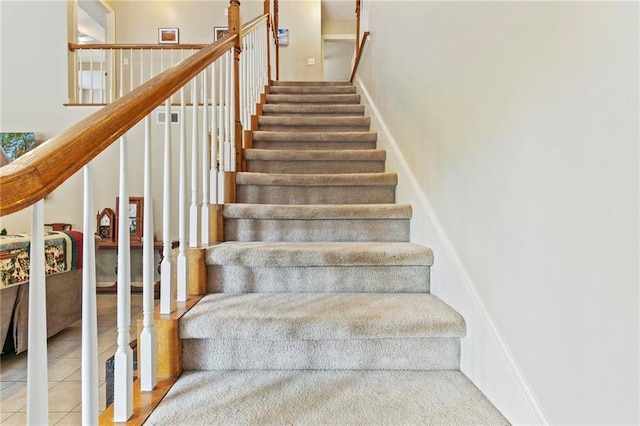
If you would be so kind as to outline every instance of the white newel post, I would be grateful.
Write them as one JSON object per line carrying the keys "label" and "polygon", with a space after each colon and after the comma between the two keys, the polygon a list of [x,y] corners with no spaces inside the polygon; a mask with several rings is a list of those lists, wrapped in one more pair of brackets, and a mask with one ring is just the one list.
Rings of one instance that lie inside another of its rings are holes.
{"label": "white newel post", "polygon": [[95,252],[95,243],[93,186],[91,172],[91,165],[89,164],[83,168],[84,182],[83,240],[83,266],[82,319],[82,424],[98,424],[98,349],[97,326],[96,283]]}
{"label": "white newel post", "polygon": [[48,424],[48,378],[47,355],[47,330],[45,276],[44,229],[44,202],[41,200],[32,206],[31,213],[30,277],[29,288],[28,348],[27,365],[27,424],[32,425]]}
{"label": "white newel post", "polygon": [[145,135],[144,146],[144,195],[143,240],[143,328],[140,335],[140,359],[138,365],[142,391],[152,391],[157,383],[157,339],[153,316],[154,306],[154,286],[155,282],[154,275],[155,266],[154,257],[154,233],[152,187],[151,135],[151,119],[148,114],[144,120]]}
{"label": "white newel post", "polygon": [[174,281],[172,276],[173,272],[173,263],[171,253],[172,249],[171,232],[171,165],[171,100],[170,98],[165,101],[165,122],[164,145],[164,164],[163,187],[163,259],[161,265],[160,314],[170,314],[175,308],[175,296]]}
{"label": "white newel post", "polygon": [[120,137],[120,173],[119,177],[118,234],[117,309],[117,349],[114,359],[114,422],[123,422],[129,419],[133,412],[133,352],[130,346],[130,294],[131,286],[130,263],[130,241],[128,217],[129,205],[127,162],[127,153],[125,137]]}
{"label": "white newel post", "polygon": [[202,127],[202,198],[201,221],[201,241],[203,245],[208,245],[210,241],[209,238],[210,223],[209,202],[209,150],[208,143],[209,139],[208,122],[207,77],[207,69],[205,68],[202,73],[203,100]]}
{"label": "white newel post", "polygon": [[179,251],[177,259],[177,301],[187,301],[187,257],[186,253],[187,247],[187,209],[187,169],[186,160],[187,156],[186,147],[186,110],[185,89],[184,85],[180,90],[180,100],[181,104],[180,109],[181,114],[180,125],[179,158],[179,199],[178,203],[179,239]]}

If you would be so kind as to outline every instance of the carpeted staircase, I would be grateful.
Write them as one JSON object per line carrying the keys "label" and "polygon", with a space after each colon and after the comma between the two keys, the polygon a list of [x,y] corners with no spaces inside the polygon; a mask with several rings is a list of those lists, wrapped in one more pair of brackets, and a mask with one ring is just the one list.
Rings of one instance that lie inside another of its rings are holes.
{"label": "carpeted staircase", "polygon": [[148,424],[505,424],[509,423],[460,371],[460,340],[466,333],[463,317],[429,292],[432,250],[409,242],[411,206],[395,204],[396,175],[384,171],[385,152],[376,149],[376,139],[354,87],[347,83],[276,82],[271,88],[253,136],[253,148],[246,151],[247,172],[237,174],[237,203],[224,206],[224,242],[209,248],[206,257],[209,272],[208,293],[180,322],[185,372],[148,420]]}

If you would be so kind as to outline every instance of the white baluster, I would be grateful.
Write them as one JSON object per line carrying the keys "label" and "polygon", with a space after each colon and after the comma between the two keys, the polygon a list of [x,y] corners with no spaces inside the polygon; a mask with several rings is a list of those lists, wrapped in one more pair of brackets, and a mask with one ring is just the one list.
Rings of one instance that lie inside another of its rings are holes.
{"label": "white baluster", "polygon": [[122,97],[124,93],[123,82],[124,77],[123,70],[123,63],[124,61],[123,50],[121,47],[120,52],[120,71],[118,80],[119,82],[119,97]]}
{"label": "white baluster", "polygon": [[[235,142],[236,138],[235,113],[235,90],[231,89],[230,88],[229,113],[230,141],[229,156],[230,160],[228,170],[233,172],[236,171],[236,149]],[[235,75],[230,64],[229,66],[228,86],[231,88],[235,88]],[[229,49],[228,55],[232,64],[233,61],[233,49]]]}
{"label": "white baluster", "polygon": [[83,277],[82,312],[82,424],[98,424],[98,348],[97,325],[96,288],[95,250],[94,210],[93,189],[91,171],[91,165],[87,164],[84,168],[84,200],[83,223],[83,268],[82,273]]}
{"label": "white baluster", "polygon": [[201,240],[203,245],[209,244],[210,221],[209,204],[209,162],[210,158],[209,153],[208,114],[207,85],[207,69],[205,68],[202,73],[203,101],[203,111],[202,115],[203,119],[202,128],[202,196],[201,225]]}
{"label": "white baluster", "polygon": [[29,296],[28,335],[27,378],[27,424],[31,425],[48,424],[48,382],[47,349],[46,299],[45,282],[44,226],[44,201],[40,200],[32,206],[31,223],[30,270]]}
{"label": "white baluster", "polygon": [[99,52],[100,56],[100,89],[101,87],[100,94],[100,103],[106,103],[106,85],[106,81],[104,69],[105,57],[105,51],[101,48]]}
{"label": "white baluster", "polygon": [[209,198],[212,204],[218,203],[218,177],[217,175],[220,165],[218,164],[219,158],[216,139],[216,126],[220,126],[222,123],[216,120],[217,116],[218,101],[216,94],[216,65],[215,62],[211,65],[211,126],[210,135],[211,145],[210,160],[211,166],[209,174],[209,184],[210,196]]}
{"label": "white baluster", "polygon": [[178,205],[179,213],[178,217],[179,223],[179,251],[177,259],[177,301],[186,301],[188,296],[187,285],[187,258],[186,254],[187,246],[187,213],[186,209],[187,205],[187,171],[186,132],[186,127],[185,123],[186,119],[185,86],[180,89],[181,112],[180,129],[179,156],[179,198]]}
{"label": "white baluster", "polygon": [[198,104],[197,75],[192,81],[192,117],[191,162],[191,195],[190,218],[189,222],[190,228],[190,247],[194,248],[200,246],[200,235],[199,231],[200,227],[199,212],[201,207],[198,203],[199,198],[198,187],[199,168],[198,165],[198,118],[199,108]]}
{"label": "white baluster", "polygon": [[217,156],[219,160],[218,169],[218,193],[217,204],[224,204],[225,199],[224,178],[224,161],[225,157],[224,144],[224,131],[226,124],[224,117],[224,113],[225,105],[227,101],[225,96],[224,87],[224,82],[227,77],[226,74],[226,67],[223,66],[226,57],[222,56],[217,62],[220,69],[218,82],[219,88],[219,103],[217,107],[218,121],[218,133],[216,141],[217,149]]}
{"label": "white baluster", "polygon": [[154,255],[154,232],[152,190],[151,129],[151,118],[148,114],[144,120],[145,135],[144,144],[144,195],[143,240],[143,328],[140,335],[140,354],[139,367],[142,391],[150,391],[154,389],[157,383],[157,334],[154,325],[153,313],[154,309],[154,286],[155,282],[154,275],[155,266]]}
{"label": "white baluster", "polygon": [[224,151],[227,155],[224,161],[227,163],[224,170],[234,171],[236,167],[232,167],[230,163],[235,162],[235,158],[231,157],[234,150],[232,146],[236,142],[231,140],[231,129],[235,128],[235,124],[231,121],[233,104],[231,92],[233,92],[231,84],[231,80],[230,76],[234,73],[231,68],[231,64],[233,61],[233,54],[230,49],[225,55],[227,58],[226,64],[227,68],[227,80],[226,95],[225,99],[227,100],[224,110],[225,121],[227,122],[224,141],[225,145]]}
{"label": "white baluster", "polygon": [[131,286],[130,263],[130,241],[128,217],[129,203],[128,184],[127,153],[125,137],[123,135],[120,139],[120,160],[118,222],[118,236],[117,307],[117,329],[118,333],[116,353],[114,357],[114,422],[123,422],[129,419],[133,412],[133,352],[129,345],[130,341],[130,294]]}
{"label": "white baluster", "polygon": [[81,82],[80,74],[81,72],[81,52],[83,52],[79,49],[74,52],[74,65],[75,69],[74,76],[74,88],[75,92],[74,96],[77,96],[74,103],[82,103]]}
{"label": "white baluster", "polygon": [[108,69],[111,70],[109,77],[109,102],[114,102],[115,86],[115,73],[112,67],[115,68],[115,62],[116,52],[110,49],[109,54],[109,60],[110,60],[109,64]]}
{"label": "white baluster", "polygon": [[93,104],[94,102],[94,80],[93,75],[94,71],[93,64],[93,49],[89,49],[89,64],[90,62],[89,79],[90,83],[89,84],[90,89],[89,94],[89,103]]}
{"label": "white baluster", "polygon": [[170,314],[175,308],[175,295],[174,282],[172,278],[173,268],[173,263],[171,254],[172,248],[171,233],[171,173],[171,100],[170,98],[165,101],[165,123],[164,146],[164,165],[163,188],[163,259],[161,265],[160,314]]}

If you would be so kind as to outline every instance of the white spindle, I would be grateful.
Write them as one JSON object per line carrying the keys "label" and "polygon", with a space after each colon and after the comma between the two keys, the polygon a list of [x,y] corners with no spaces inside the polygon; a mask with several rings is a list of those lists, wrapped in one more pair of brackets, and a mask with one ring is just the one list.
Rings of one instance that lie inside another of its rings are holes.
{"label": "white spindle", "polygon": [[177,259],[177,301],[186,301],[188,296],[187,287],[187,258],[186,254],[187,246],[187,213],[186,209],[187,205],[187,171],[186,132],[186,113],[185,86],[180,89],[181,112],[180,129],[179,156],[179,198],[178,205],[179,213],[178,217],[179,223],[179,251]]}
{"label": "white spindle", "polygon": [[109,77],[109,102],[113,102],[114,100],[115,86],[115,73],[113,69],[112,70],[112,65],[115,69],[115,60],[116,54],[112,49],[109,54],[109,58],[110,62],[109,63],[108,69],[111,70]]}
{"label": "white spindle", "polygon": [[171,253],[172,248],[171,235],[171,175],[171,100],[169,97],[165,102],[165,123],[164,146],[164,165],[163,188],[163,257],[161,265],[160,314],[169,314],[175,309],[175,295],[174,282],[172,278],[173,268],[173,263]]}
{"label": "white spindle", "polygon": [[31,213],[30,279],[29,286],[28,345],[29,350],[27,358],[27,424],[32,425],[48,424],[48,385],[46,303],[45,277],[44,230],[44,202],[41,200],[32,205]]}
{"label": "white spindle", "polygon": [[154,257],[154,232],[152,190],[151,129],[151,118],[148,114],[144,120],[145,137],[144,142],[144,195],[143,240],[143,328],[140,335],[140,358],[138,368],[140,373],[141,391],[150,391],[154,389],[157,383],[157,335],[153,320],[154,302],[154,286],[155,282],[154,275],[155,266]]}
{"label": "white spindle", "polygon": [[198,187],[199,168],[198,165],[198,118],[199,108],[198,104],[197,75],[192,81],[192,124],[191,147],[191,195],[190,218],[189,222],[190,228],[190,247],[194,248],[200,246],[199,219],[199,213],[200,207],[198,203],[199,198]]}
{"label": "white spindle", "polygon": [[123,422],[129,419],[133,412],[133,352],[129,345],[130,341],[130,294],[131,286],[130,263],[130,241],[128,217],[129,206],[127,153],[125,137],[120,137],[120,172],[119,176],[118,237],[117,306],[117,348],[114,358],[114,422]]}
{"label": "white spindle", "polygon": [[[236,148],[235,144],[236,136],[236,128],[235,123],[236,119],[235,114],[235,91],[231,89],[230,94],[230,116],[229,120],[231,145],[230,146],[230,151],[229,155],[231,159],[229,167],[230,166],[228,170],[233,172],[236,171],[236,164],[235,160],[236,156]],[[231,88],[235,87],[235,75],[232,69],[230,68],[229,77],[229,84]],[[231,62],[233,62],[233,49],[230,49],[228,53]]]}
{"label": "white spindle", "polygon": [[218,169],[218,193],[217,204],[224,204],[224,161],[225,157],[224,144],[224,131],[226,123],[224,120],[224,115],[225,105],[227,101],[224,90],[224,84],[226,77],[226,69],[223,65],[223,61],[226,57],[220,57],[218,61],[220,71],[218,80],[219,90],[219,102],[217,107],[218,121],[218,131],[216,143],[217,147],[217,156],[219,160]]}
{"label": "white spindle", "polygon": [[129,92],[133,90],[134,86],[133,67],[133,49],[128,49],[129,55]]}
{"label": "white spindle", "polygon": [[210,202],[213,204],[217,203],[218,195],[218,177],[217,175],[219,156],[217,152],[216,133],[216,126],[221,126],[220,122],[216,120],[218,104],[216,90],[216,65],[215,61],[211,66],[211,123],[210,138],[211,142],[210,163],[211,165],[209,173],[209,178]]}
{"label": "white spindle", "polygon": [[100,103],[106,103],[106,80],[104,70],[105,55],[105,51],[102,49],[98,52],[100,52]]}
{"label": "white spindle", "polygon": [[93,104],[94,102],[94,77],[93,56],[93,49],[89,49],[89,63],[90,67],[89,72],[89,103]]}
{"label": "white spindle", "polygon": [[83,266],[82,321],[82,424],[98,424],[98,349],[97,324],[96,288],[94,212],[93,189],[91,171],[91,165],[87,164],[83,169],[84,181],[83,241]]}
{"label": "white spindle", "polygon": [[225,146],[224,151],[226,155],[224,162],[226,163],[225,168],[226,171],[232,171],[230,155],[233,151],[232,146],[235,142],[231,141],[231,130],[234,126],[234,124],[231,120],[232,115],[231,110],[233,107],[233,103],[231,102],[232,82],[231,76],[232,74],[231,64],[233,59],[231,51],[227,51],[225,55],[226,59],[225,63],[226,67],[225,108]]}
{"label": "white spindle", "polygon": [[122,97],[124,93],[123,82],[124,76],[123,71],[123,67],[124,57],[123,50],[122,48],[118,51],[120,51],[120,69],[118,81],[119,83],[119,97]]}
{"label": "white spindle", "polygon": [[203,245],[209,244],[209,231],[210,227],[209,204],[209,164],[210,158],[209,154],[208,111],[207,88],[207,69],[205,68],[202,73],[203,102],[202,144],[202,198],[201,221],[201,240]]}
{"label": "white spindle", "polygon": [[78,64],[77,62],[78,70],[77,74],[78,76],[78,83],[76,87],[77,87],[78,93],[79,103],[83,103],[85,102],[82,90],[83,90],[83,66],[84,68],[83,61],[83,51],[84,50],[80,49],[77,56]]}

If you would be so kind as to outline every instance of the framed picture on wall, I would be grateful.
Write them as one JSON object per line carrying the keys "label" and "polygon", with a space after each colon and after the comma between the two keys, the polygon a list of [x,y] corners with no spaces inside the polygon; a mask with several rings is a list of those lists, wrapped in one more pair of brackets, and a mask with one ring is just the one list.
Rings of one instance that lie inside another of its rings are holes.
{"label": "framed picture on wall", "polygon": [[220,40],[221,38],[225,37],[228,33],[228,27],[214,27],[214,41]]}
{"label": "framed picture on wall", "polygon": [[158,44],[179,44],[179,28],[158,28]]}
{"label": "framed picture on wall", "polygon": [[[128,231],[131,241],[141,241],[143,236],[143,219],[144,197],[129,197],[129,202],[127,210],[125,213],[126,217],[127,215]],[[116,197],[116,216],[119,217],[119,197]],[[119,233],[120,231],[117,226],[115,230]]]}

